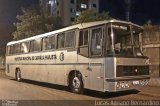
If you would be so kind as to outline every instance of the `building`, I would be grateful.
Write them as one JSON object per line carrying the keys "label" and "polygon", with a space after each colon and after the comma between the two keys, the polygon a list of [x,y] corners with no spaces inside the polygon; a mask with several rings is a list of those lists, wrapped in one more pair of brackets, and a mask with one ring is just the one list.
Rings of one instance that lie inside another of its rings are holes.
{"label": "building", "polygon": [[40,0],[40,5],[42,9],[42,12],[45,14],[53,16],[60,16],[62,18],[62,22],[64,26],[66,26],[71,25],[71,24],[75,19],[75,18],[81,14],[81,11],[88,9],[93,9],[95,12],[95,14],[99,12],[99,0]]}

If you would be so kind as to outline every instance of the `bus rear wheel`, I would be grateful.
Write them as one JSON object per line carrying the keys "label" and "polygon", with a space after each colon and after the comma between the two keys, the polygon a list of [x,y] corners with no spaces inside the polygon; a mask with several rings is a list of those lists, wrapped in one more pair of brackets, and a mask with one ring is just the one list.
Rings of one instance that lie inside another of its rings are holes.
{"label": "bus rear wheel", "polygon": [[71,92],[79,94],[82,94],[83,92],[83,86],[82,75],[79,73],[75,73],[77,74],[72,74],[69,81],[69,85]]}
{"label": "bus rear wheel", "polygon": [[22,81],[21,74],[21,73],[20,69],[18,69],[17,68],[16,73],[15,77],[16,75],[16,79],[18,82]]}

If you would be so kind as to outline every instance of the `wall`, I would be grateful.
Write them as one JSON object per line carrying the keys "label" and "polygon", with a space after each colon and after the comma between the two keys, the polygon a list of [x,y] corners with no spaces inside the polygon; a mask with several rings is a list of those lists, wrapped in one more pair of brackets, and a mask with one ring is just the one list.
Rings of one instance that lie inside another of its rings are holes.
{"label": "wall", "polygon": [[160,26],[154,26],[148,25],[150,26],[146,26],[144,31],[142,39],[143,43],[143,53],[149,57],[150,61],[151,65],[150,63],[150,73],[151,77],[160,77]]}

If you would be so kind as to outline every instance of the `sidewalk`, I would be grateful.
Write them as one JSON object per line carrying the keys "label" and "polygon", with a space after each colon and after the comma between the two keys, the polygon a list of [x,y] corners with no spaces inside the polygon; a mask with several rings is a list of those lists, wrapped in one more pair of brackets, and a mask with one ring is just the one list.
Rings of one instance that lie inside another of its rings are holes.
{"label": "sidewalk", "polygon": [[153,86],[160,87],[160,78],[158,77],[156,78],[157,77],[152,78],[154,77],[151,77],[149,82],[149,86]]}
{"label": "sidewalk", "polygon": [[5,74],[5,70],[0,68],[0,77],[2,77],[7,76]]}
{"label": "sidewalk", "polygon": [[139,93],[140,95],[149,96],[153,97],[160,98],[160,88],[158,87],[152,86],[149,86],[145,87],[138,87],[137,90],[141,91]]}

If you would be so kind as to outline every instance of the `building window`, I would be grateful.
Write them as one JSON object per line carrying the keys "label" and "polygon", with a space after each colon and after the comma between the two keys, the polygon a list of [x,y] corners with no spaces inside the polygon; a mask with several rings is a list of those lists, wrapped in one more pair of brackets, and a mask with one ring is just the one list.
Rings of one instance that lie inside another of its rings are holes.
{"label": "building window", "polygon": [[87,4],[81,4],[81,8],[86,9],[87,8]]}
{"label": "building window", "polygon": [[72,22],[75,21],[75,18],[71,17],[70,19]]}
{"label": "building window", "polygon": [[76,16],[80,16],[80,11],[77,11],[76,14]]}
{"label": "building window", "polygon": [[93,7],[96,8],[97,7],[96,4],[93,4]]}
{"label": "building window", "polygon": [[49,3],[52,7],[54,3],[54,1],[50,0]]}
{"label": "building window", "polygon": [[57,6],[59,6],[59,2],[57,2]]}
{"label": "building window", "polygon": [[59,10],[57,10],[57,15],[59,15]]}
{"label": "building window", "polygon": [[71,3],[74,4],[74,0],[70,0]]}
{"label": "building window", "polygon": [[74,7],[73,9],[72,7],[70,10],[71,13],[74,13],[75,11]]}
{"label": "building window", "polygon": [[55,5],[57,2],[57,0],[54,0]]}

